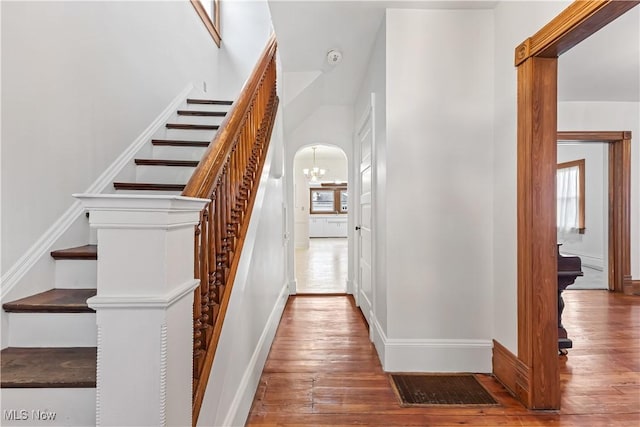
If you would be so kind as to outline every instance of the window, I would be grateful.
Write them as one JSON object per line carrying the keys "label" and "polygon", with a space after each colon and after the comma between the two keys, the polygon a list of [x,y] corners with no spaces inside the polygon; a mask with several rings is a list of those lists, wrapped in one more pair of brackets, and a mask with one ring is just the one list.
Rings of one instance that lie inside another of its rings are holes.
{"label": "window", "polygon": [[219,0],[190,0],[193,6],[218,47],[220,47],[221,42],[220,31],[220,7]]}
{"label": "window", "polygon": [[573,161],[557,164],[557,223],[558,233],[563,234],[574,234],[578,233],[583,234],[585,230],[585,160],[582,159]]}
{"label": "window", "polygon": [[330,214],[347,213],[348,197],[347,188],[344,186],[336,186],[323,184],[323,187],[318,187],[310,188],[310,214]]}

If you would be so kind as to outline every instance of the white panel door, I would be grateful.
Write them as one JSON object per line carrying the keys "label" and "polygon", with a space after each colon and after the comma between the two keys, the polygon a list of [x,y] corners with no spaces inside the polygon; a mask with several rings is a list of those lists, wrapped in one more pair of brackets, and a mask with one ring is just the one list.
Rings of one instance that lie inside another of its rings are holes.
{"label": "white panel door", "polygon": [[358,146],[359,160],[359,178],[360,190],[357,226],[358,252],[357,262],[358,282],[358,302],[365,318],[370,324],[373,306],[372,269],[372,177],[372,160],[374,136],[373,131],[373,95],[371,106],[361,122],[362,123],[358,130],[356,141]]}

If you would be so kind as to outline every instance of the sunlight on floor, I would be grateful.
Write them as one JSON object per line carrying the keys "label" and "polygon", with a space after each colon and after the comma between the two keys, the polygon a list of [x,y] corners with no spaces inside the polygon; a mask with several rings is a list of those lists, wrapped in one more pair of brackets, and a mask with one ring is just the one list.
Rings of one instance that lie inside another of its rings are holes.
{"label": "sunlight on floor", "polygon": [[296,249],[295,260],[297,293],[342,293],[346,292],[348,249],[348,238],[311,238],[309,249]]}

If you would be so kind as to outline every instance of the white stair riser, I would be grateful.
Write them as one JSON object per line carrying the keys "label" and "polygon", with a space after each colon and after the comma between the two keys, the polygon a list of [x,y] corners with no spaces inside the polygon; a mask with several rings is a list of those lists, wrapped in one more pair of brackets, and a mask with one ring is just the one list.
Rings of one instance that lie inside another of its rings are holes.
{"label": "white stair riser", "polygon": [[153,159],[189,160],[200,160],[207,148],[205,147],[192,147],[170,146],[161,146],[153,146]]}
{"label": "white stair riser", "polygon": [[136,182],[145,183],[183,184],[186,184],[192,175],[196,167],[160,166],[156,166],[138,165],[136,168]]}
{"label": "white stair riser", "polygon": [[171,120],[171,123],[195,124],[214,125],[220,125],[225,117],[223,116],[197,116],[177,115],[174,120]]}
{"label": "white stair riser", "polygon": [[163,129],[156,134],[154,138],[167,139],[187,140],[206,141],[211,141],[215,135],[216,130],[203,130],[181,129]]}
{"label": "white stair riser", "polygon": [[185,104],[179,108],[180,110],[203,111],[217,111],[228,112],[232,106],[228,105],[202,104]]}
{"label": "white stair riser", "polygon": [[55,265],[55,288],[80,289],[95,289],[97,285],[97,260],[56,260]]}
{"label": "white stair riser", "polygon": [[96,335],[96,313],[8,313],[9,331],[9,346],[14,347],[95,347],[97,342]]}
{"label": "white stair riser", "polygon": [[[96,425],[96,388],[3,388],[0,392],[2,404],[2,426],[87,426]],[[45,414],[42,418],[49,419],[39,419],[38,412]],[[48,415],[55,413],[55,418],[51,419]]]}
{"label": "white stair riser", "polygon": [[117,190],[116,189],[115,194],[128,194],[151,195],[174,195],[178,196],[181,195],[181,191],[167,191],[145,190]]}

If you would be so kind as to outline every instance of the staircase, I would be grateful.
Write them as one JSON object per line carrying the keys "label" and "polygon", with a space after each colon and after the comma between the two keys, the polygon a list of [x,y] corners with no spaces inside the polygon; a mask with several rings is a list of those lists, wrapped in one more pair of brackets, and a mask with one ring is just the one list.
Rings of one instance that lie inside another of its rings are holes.
{"label": "staircase", "polygon": [[[87,304],[87,300],[96,294],[98,245],[88,244],[78,247],[54,250],[51,255],[55,261],[55,276],[52,280],[53,289],[3,304],[8,321],[8,347],[1,351],[2,425],[94,425],[96,398],[96,314]],[[128,194],[180,194],[213,138],[221,121],[232,102],[200,99],[187,99],[182,108],[177,111],[173,119],[150,140],[148,149],[140,151],[150,153],[152,158],[135,158],[135,181],[118,181],[113,183],[113,192]]]}

